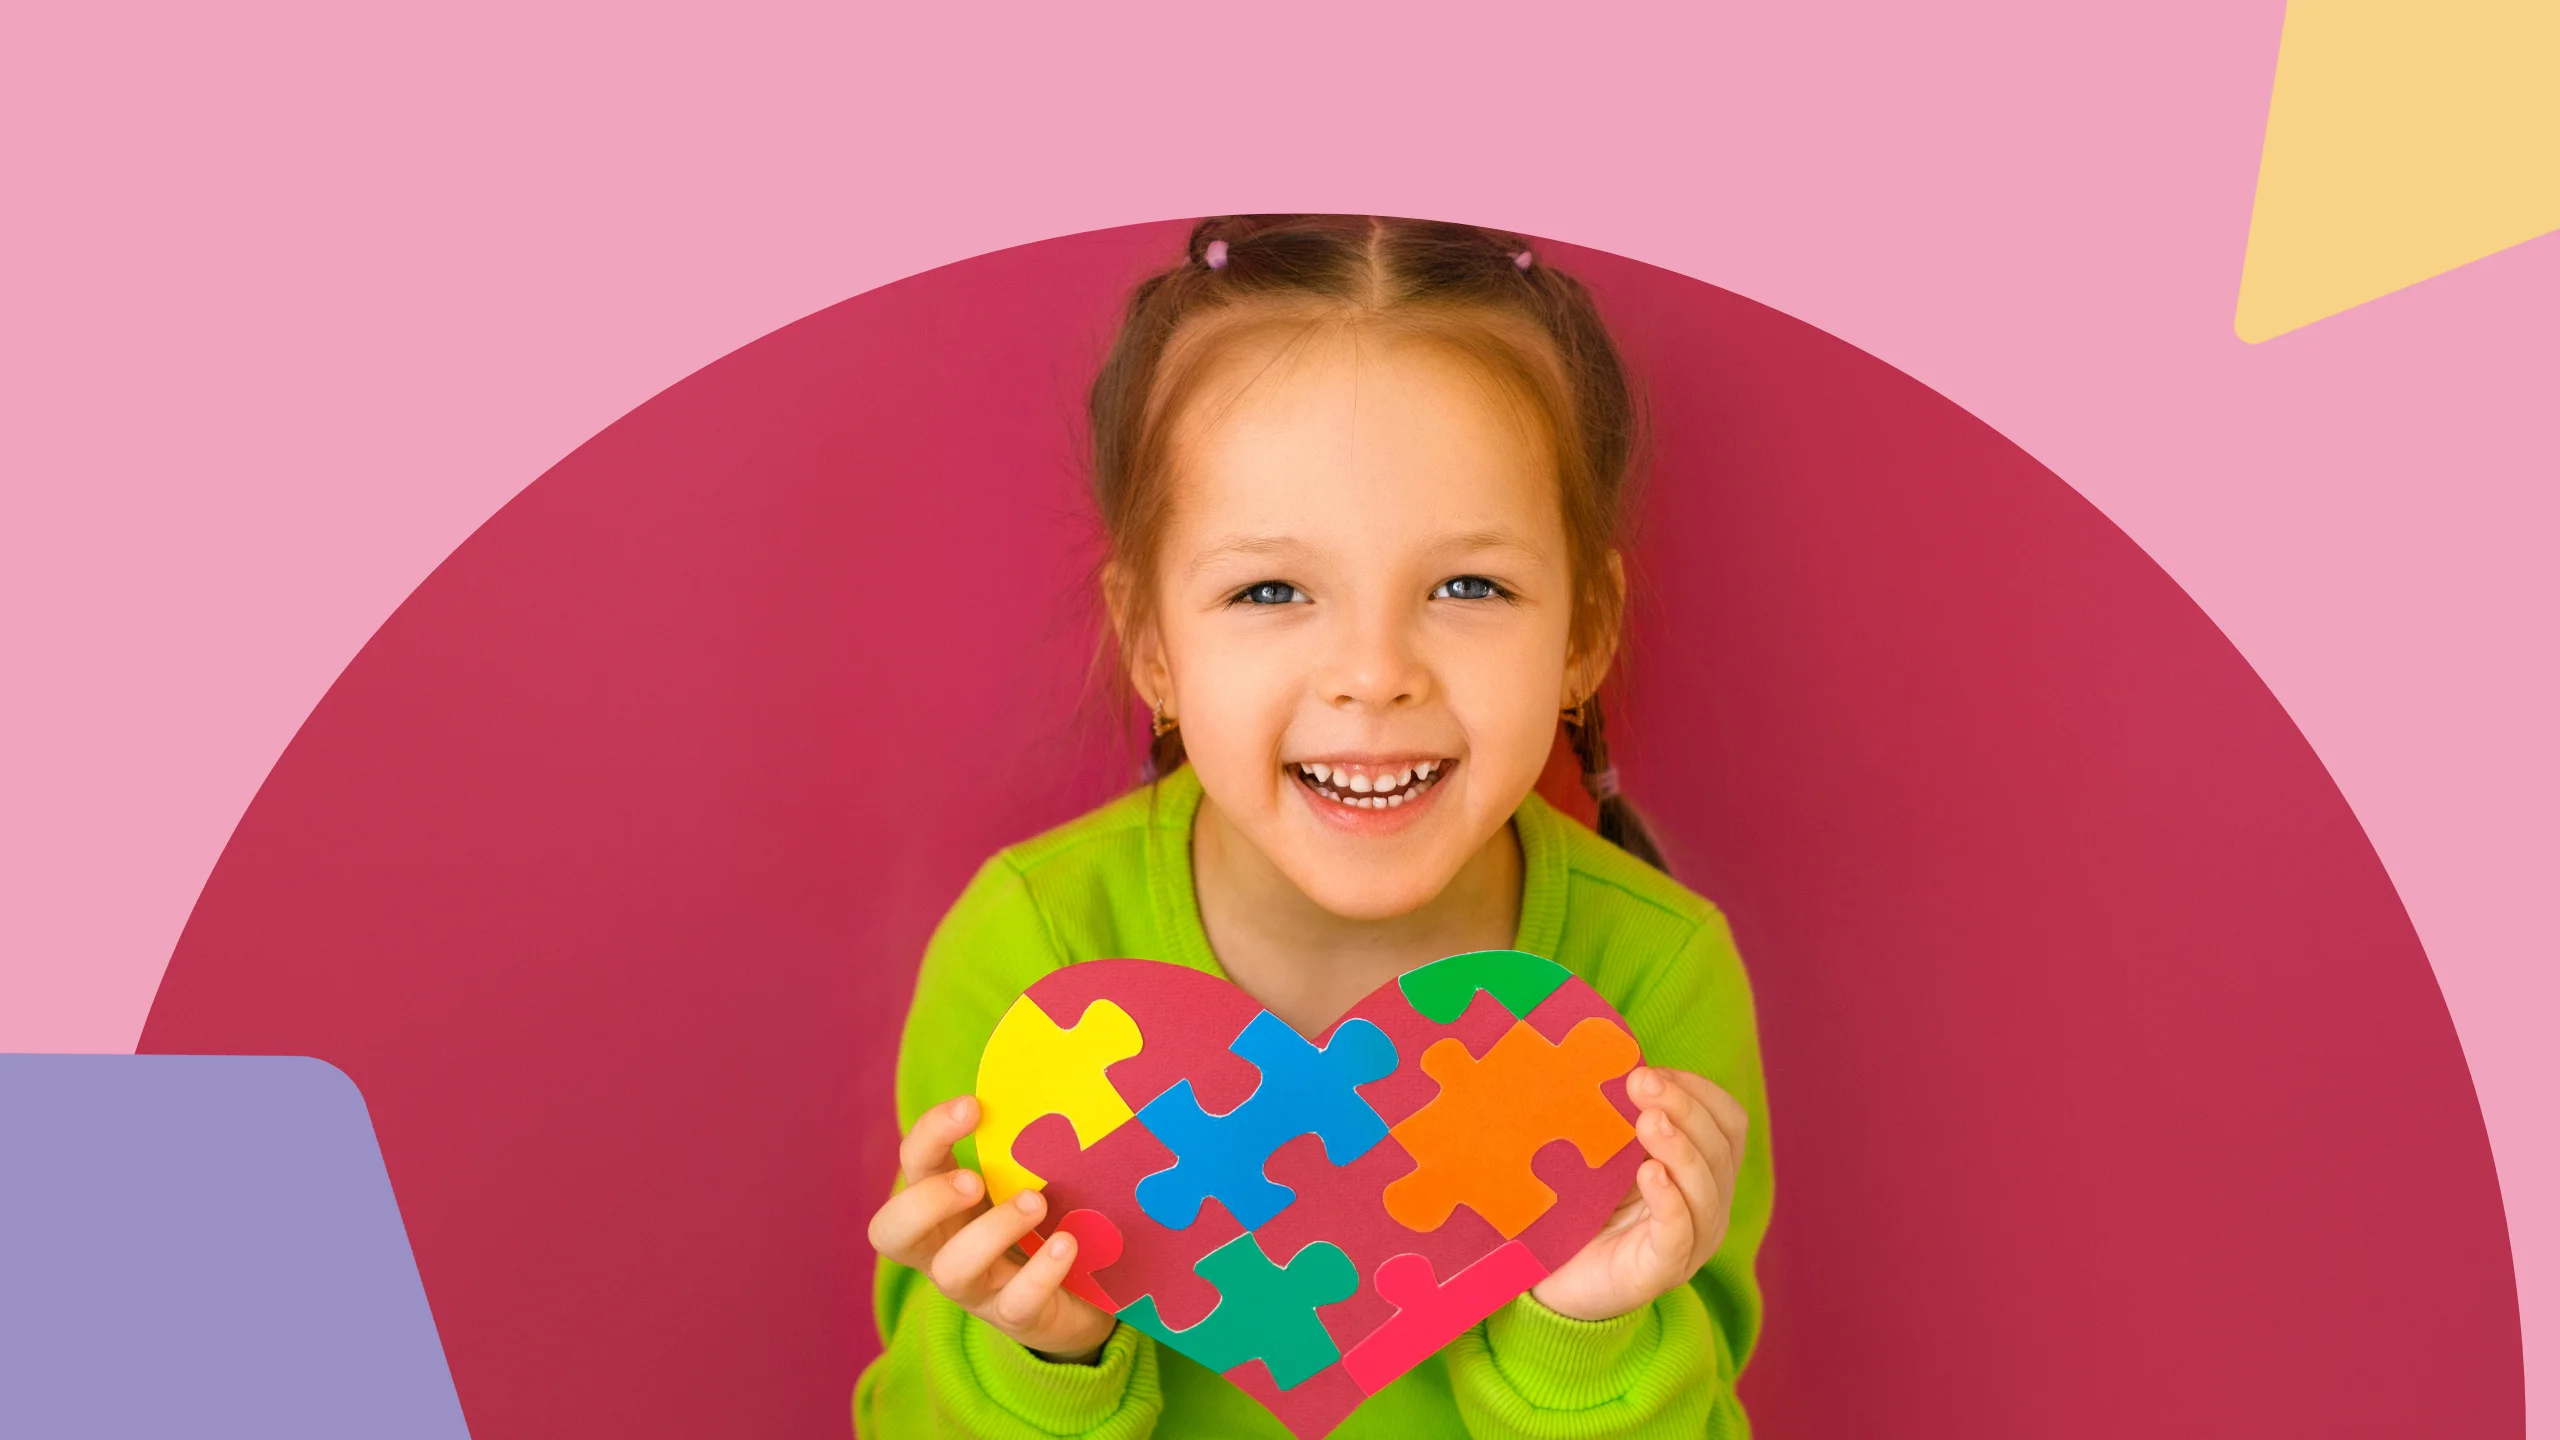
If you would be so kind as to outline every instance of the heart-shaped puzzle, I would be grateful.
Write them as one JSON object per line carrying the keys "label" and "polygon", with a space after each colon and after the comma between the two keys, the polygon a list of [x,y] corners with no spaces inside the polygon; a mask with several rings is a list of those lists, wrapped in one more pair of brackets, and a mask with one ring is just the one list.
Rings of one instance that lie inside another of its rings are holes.
{"label": "heart-shaped puzzle", "polygon": [[1032,985],[1001,1019],[980,1060],[979,1164],[997,1204],[1026,1188],[1046,1189],[1052,1223],[1080,1239],[1070,1290],[1239,1384],[1304,1440],[1326,1434],[1354,1407],[1568,1260],[1599,1231],[1643,1161],[1624,1080],[1641,1050],[1614,1008],[1561,965],[1517,951],[1486,951],[1443,959],[1380,986],[1313,1044],[1227,982],[1182,966],[1133,959],[1071,964]]}

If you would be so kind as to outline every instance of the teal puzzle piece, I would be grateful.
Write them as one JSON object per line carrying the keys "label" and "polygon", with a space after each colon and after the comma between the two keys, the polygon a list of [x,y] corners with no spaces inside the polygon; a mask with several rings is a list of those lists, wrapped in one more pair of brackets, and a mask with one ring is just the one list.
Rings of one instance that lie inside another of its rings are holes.
{"label": "teal puzzle piece", "polygon": [[1200,1323],[1178,1332],[1162,1324],[1152,1296],[1143,1297],[1119,1312],[1119,1318],[1221,1374],[1254,1359],[1263,1359],[1278,1389],[1292,1389],[1336,1362],[1340,1352],[1316,1312],[1318,1307],[1350,1298],[1359,1288],[1359,1274],[1343,1251],[1327,1241],[1306,1245],[1283,1268],[1272,1263],[1252,1234],[1245,1234],[1213,1251],[1193,1265],[1194,1271],[1217,1288],[1222,1299]]}

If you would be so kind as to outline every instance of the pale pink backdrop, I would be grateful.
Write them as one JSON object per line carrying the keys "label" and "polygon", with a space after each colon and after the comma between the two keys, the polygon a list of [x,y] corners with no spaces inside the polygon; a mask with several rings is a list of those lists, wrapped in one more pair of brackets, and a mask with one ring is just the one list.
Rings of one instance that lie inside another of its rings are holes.
{"label": "pale pink backdrop", "polygon": [[2560,241],[2548,237],[2256,348],[2233,338],[2231,317],[2282,8],[2276,0],[2169,0],[2137,11],[1995,3],[1377,7],[1325,4],[931,7],[494,5],[19,8],[0,47],[0,906],[0,1049],[129,1049],[186,912],[231,826],[303,716],[383,616],[473,527],[563,453],[663,384],[781,323],[890,278],[1008,243],[1146,218],[1246,208],[1376,210],[1477,219],[1615,250],[1725,285],[1831,330],[1951,395],[2075,484],[2176,576],[2267,677],[2362,816],[2426,943],[2470,1059],[2499,1163],[2520,1279],[2530,1396],[2560,1383],[2560,1054],[2549,906],[2560,855],[2559,681]]}

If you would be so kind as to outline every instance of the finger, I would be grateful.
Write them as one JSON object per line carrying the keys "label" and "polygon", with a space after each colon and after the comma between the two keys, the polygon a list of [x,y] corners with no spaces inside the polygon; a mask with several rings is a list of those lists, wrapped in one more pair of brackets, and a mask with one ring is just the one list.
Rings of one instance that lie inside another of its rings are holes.
{"label": "finger", "polygon": [[1695,1100],[1713,1120],[1719,1130],[1723,1131],[1738,1155],[1748,1134],[1749,1119],[1747,1110],[1726,1090],[1699,1074],[1663,1067],[1659,1072]]}
{"label": "finger", "polygon": [[1665,1112],[1676,1120],[1697,1110],[1700,1100],[1677,1081],[1678,1072],[1659,1067],[1642,1067],[1629,1077],[1628,1092],[1640,1109]]}
{"label": "finger", "polygon": [[926,1110],[902,1140],[900,1147],[901,1177],[909,1185],[956,1167],[952,1146],[974,1130],[980,1116],[976,1098],[964,1095]]}
{"label": "finger", "polygon": [[1677,1110],[1662,1112],[1673,1118],[1681,1132],[1705,1159],[1718,1194],[1728,1193],[1739,1164],[1739,1156],[1726,1132],[1716,1122],[1707,1106],[1690,1099]]}
{"label": "finger", "polygon": [[1728,1092],[1701,1077],[1691,1078],[1704,1092],[1701,1097],[1704,1107],[1723,1133],[1737,1157],[1743,1152],[1749,1129],[1749,1115],[1745,1107]]}
{"label": "finger", "polygon": [[1685,1194],[1661,1159],[1650,1159],[1638,1169],[1638,1186],[1645,1194],[1650,1215],[1648,1240],[1653,1253],[1689,1273],[1694,1273],[1696,1236],[1700,1233],[1700,1220],[1694,1209],[1694,1198]]}
{"label": "finger", "polygon": [[[1638,1127],[1639,1139],[1679,1192],[1681,1208],[1692,1216],[1701,1228],[1724,1203],[1724,1193],[1716,1171],[1688,1133],[1658,1113],[1647,1115]],[[1649,1208],[1655,1198],[1647,1194]]]}
{"label": "finger", "polygon": [[1040,1246],[989,1301],[983,1316],[1005,1330],[1018,1332],[1029,1328],[1046,1310],[1070,1272],[1077,1245],[1073,1234],[1059,1233]]}
{"label": "finger", "polygon": [[1724,1142],[1722,1132],[1699,1097],[1675,1079],[1681,1072],[1649,1068],[1630,1081],[1630,1093],[1637,1101],[1643,1115],[1662,1114],[1682,1130],[1703,1150],[1721,1149]]}
{"label": "finger", "polygon": [[935,1247],[930,1241],[984,1198],[984,1185],[974,1171],[954,1170],[899,1190],[874,1214],[867,1234],[875,1251],[899,1263],[914,1266],[930,1256]]}
{"label": "finger", "polygon": [[1720,1168],[1737,1168],[1748,1131],[1748,1114],[1730,1094],[1698,1074],[1662,1067],[1647,1067],[1644,1075],[1630,1079],[1630,1094],[1644,1108],[1659,1108],[1671,1115],[1712,1158],[1719,1149],[1729,1152],[1730,1162],[1720,1162]]}
{"label": "finger", "polygon": [[1044,1212],[1045,1204],[1038,1191],[1027,1191],[979,1216],[945,1241],[931,1262],[930,1274],[938,1288],[965,1308],[976,1309],[1009,1279],[1018,1266],[1007,1254]]}

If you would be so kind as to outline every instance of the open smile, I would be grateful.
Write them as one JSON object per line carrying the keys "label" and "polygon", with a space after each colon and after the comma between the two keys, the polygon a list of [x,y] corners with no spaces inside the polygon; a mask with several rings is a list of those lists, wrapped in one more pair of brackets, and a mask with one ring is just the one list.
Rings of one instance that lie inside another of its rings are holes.
{"label": "open smile", "polygon": [[1302,786],[1324,801],[1348,810],[1395,810],[1419,799],[1449,776],[1457,762],[1448,758],[1384,763],[1299,761],[1286,767]]}

